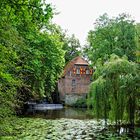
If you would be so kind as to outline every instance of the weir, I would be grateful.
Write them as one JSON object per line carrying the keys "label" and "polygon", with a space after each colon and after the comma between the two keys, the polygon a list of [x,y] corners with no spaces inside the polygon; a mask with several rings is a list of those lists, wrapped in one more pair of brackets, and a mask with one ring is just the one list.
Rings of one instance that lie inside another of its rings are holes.
{"label": "weir", "polygon": [[56,110],[64,108],[63,107],[63,105],[61,104],[55,104],[41,103],[32,102],[28,102],[27,101],[26,106],[27,111],[32,111],[43,110],[41,111],[50,110]]}
{"label": "weir", "polygon": [[63,105],[61,104],[36,104],[34,107],[35,110],[51,110],[62,109],[63,107]]}

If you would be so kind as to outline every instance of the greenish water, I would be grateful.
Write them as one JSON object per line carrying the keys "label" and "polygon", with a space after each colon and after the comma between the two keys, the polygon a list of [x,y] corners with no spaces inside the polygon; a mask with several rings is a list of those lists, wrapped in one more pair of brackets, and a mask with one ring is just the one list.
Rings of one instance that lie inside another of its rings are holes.
{"label": "greenish water", "polygon": [[84,108],[62,108],[64,109],[54,110],[45,110],[37,111],[33,110],[27,111],[25,116],[30,117],[38,117],[48,119],[58,119],[62,118],[73,119],[78,119],[82,120],[87,119],[94,119],[93,111],[92,110],[88,110]]}
{"label": "greenish water", "polygon": [[30,112],[26,113],[26,115],[19,118],[15,118],[5,122],[3,122],[3,126],[6,127],[1,130],[5,130],[4,131],[0,133],[1,134],[0,139],[3,140],[131,140],[131,139],[135,140],[139,140],[140,138],[140,128],[136,127],[134,133],[130,134],[128,128],[122,128],[122,127],[118,130],[115,129],[115,127],[105,127],[104,122],[103,120],[96,120],[91,110],[81,109],[70,108],[66,108],[61,110],[38,111]]}

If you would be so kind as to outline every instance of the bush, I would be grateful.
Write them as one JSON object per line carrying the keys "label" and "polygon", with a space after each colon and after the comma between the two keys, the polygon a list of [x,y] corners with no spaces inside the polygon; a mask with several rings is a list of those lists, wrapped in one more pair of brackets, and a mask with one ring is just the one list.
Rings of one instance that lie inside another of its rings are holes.
{"label": "bush", "polygon": [[73,106],[75,107],[82,108],[86,108],[87,107],[86,100],[87,99],[81,98],[80,99],[79,98]]}

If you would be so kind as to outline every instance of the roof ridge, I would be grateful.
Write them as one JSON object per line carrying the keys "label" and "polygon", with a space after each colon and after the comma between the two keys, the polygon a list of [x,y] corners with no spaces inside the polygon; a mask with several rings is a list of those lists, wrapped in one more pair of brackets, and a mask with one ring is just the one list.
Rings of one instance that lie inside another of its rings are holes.
{"label": "roof ridge", "polygon": [[[86,60],[82,57],[80,56],[78,56],[72,59],[72,60],[67,63],[64,69],[63,76],[65,76],[67,71],[70,69],[71,69],[71,68],[74,64],[79,65],[88,65],[90,64],[86,61],[88,60]],[[84,62],[80,62],[80,60],[78,63],[78,59],[80,59]]]}

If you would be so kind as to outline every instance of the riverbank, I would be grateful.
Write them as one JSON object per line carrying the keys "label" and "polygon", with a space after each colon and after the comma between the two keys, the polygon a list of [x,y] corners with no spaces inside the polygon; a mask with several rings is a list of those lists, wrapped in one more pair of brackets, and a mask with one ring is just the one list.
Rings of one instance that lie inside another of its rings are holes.
{"label": "riverbank", "polygon": [[[39,118],[16,118],[12,120],[11,121],[11,125],[6,132],[7,133],[3,133],[3,136],[0,137],[1,140],[92,140],[96,139],[101,140],[99,139],[114,140],[119,139],[123,140],[127,139],[131,139],[128,135],[122,132],[120,135],[117,133],[104,127],[104,122],[100,120],[101,121],[97,121],[94,119],[88,119],[84,120],[72,119],[61,118],[61,119],[50,120]],[[133,138],[137,140],[138,138],[138,134]]]}

